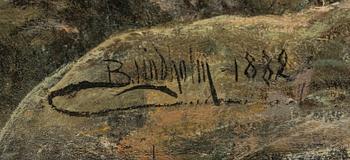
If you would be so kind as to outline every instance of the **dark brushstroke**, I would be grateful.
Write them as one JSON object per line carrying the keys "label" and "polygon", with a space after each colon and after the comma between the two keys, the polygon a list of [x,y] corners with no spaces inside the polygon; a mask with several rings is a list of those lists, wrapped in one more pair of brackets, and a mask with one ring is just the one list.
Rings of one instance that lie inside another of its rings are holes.
{"label": "dark brushstroke", "polygon": [[168,95],[176,98],[178,97],[176,92],[172,91],[172,90],[165,86],[157,86],[151,85],[145,84],[147,85],[142,85],[134,86],[130,88],[126,89],[122,91],[117,94],[114,95],[117,96],[118,96],[126,93],[129,92],[136,90],[156,90],[164,93]]}
{"label": "dark brushstroke", "polygon": [[128,111],[140,109],[157,108],[162,108],[179,106],[184,104],[185,103],[178,102],[177,103],[167,104],[153,104],[137,105],[124,108],[108,109],[103,110],[98,112],[86,112],[72,111],[64,109],[59,108],[51,104],[51,108],[58,112],[69,116],[80,117],[90,117],[95,116],[99,117],[108,115],[111,112],[115,112]]}
{"label": "dark brushstroke", "polygon": [[[61,89],[51,92],[48,96],[48,102],[51,107],[51,108],[60,113],[65,114],[70,116],[81,117],[101,116],[105,116],[106,115],[110,112],[117,111],[126,111],[131,110],[148,108],[167,107],[177,106],[185,103],[180,102],[169,104],[149,104],[132,106],[124,108],[108,109],[103,110],[96,112],[88,112],[72,111],[60,108],[59,108],[53,104],[53,100],[55,97],[68,95],[69,94],[81,91],[82,90],[96,88],[118,88],[127,86],[130,83],[110,83],[98,82],[94,82],[82,81],[84,82],[80,82],[77,84],[72,84],[65,87]],[[153,86],[157,90],[161,90],[170,95],[177,98],[177,94],[169,89],[167,89],[161,86],[157,88],[158,87]],[[151,89],[152,87],[147,87]],[[148,88],[144,87],[142,88]]]}
{"label": "dark brushstroke", "polygon": [[174,71],[173,67],[170,67],[170,73],[171,77],[170,78],[170,82],[172,82],[174,78],[173,71],[174,73],[173,69]]}
{"label": "dark brushstroke", "polygon": [[153,78],[153,66],[151,60],[147,61],[149,62],[149,68],[150,76],[150,80],[153,80],[154,76]]}
{"label": "dark brushstroke", "polygon": [[111,66],[107,65],[108,78],[108,82],[111,83],[112,83],[111,76],[110,67]]}
{"label": "dark brushstroke", "polygon": [[167,70],[168,70],[166,62],[164,57],[159,51],[157,47],[152,43],[153,47],[160,58],[161,60],[160,74],[160,78],[161,80],[165,80],[167,76]]}
{"label": "dark brushstroke", "polygon": [[[255,58],[252,56],[247,52],[245,57],[246,61],[247,59],[248,65],[245,70],[244,73],[249,79],[251,79],[255,78],[255,77],[257,73],[257,71],[254,65],[253,66],[253,62],[255,62]],[[252,69],[250,73],[249,71],[250,67]]]}
{"label": "dark brushstroke", "polygon": [[158,80],[159,79],[158,74],[158,70],[154,60],[152,60],[150,61],[152,66],[153,66],[155,78],[155,80]]}
{"label": "dark brushstroke", "polygon": [[[272,62],[272,58],[271,58],[267,55],[265,50],[263,50],[263,55],[264,67],[264,71],[263,71],[264,73],[262,77],[266,84],[266,85],[270,86],[270,81],[274,72],[273,71],[270,66],[271,62]],[[267,74],[267,78],[266,76]]]}
{"label": "dark brushstroke", "polygon": [[235,81],[238,82],[238,66],[236,58],[235,61]]}
{"label": "dark brushstroke", "polygon": [[192,82],[194,85],[194,63],[192,49],[191,47],[189,48],[190,60],[191,72]]}
{"label": "dark brushstroke", "polygon": [[301,89],[299,99],[299,104],[301,105],[303,101],[303,97],[304,91],[306,84],[305,82],[304,82],[301,87]]}
{"label": "dark brushstroke", "polygon": [[124,87],[130,84],[131,83],[110,83],[98,82],[94,82],[82,81],[84,82],[80,82],[77,84],[71,84],[61,89],[51,92],[49,96],[48,95],[49,104],[52,104],[52,99],[55,97],[60,96],[64,96],[75,92],[79,92],[81,90],[96,88],[115,88]]}
{"label": "dark brushstroke", "polygon": [[180,69],[180,73],[181,77],[185,82],[187,78],[187,71],[186,62],[183,60],[180,61],[180,67],[179,65]]}
{"label": "dark brushstroke", "polygon": [[140,78],[139,67],[137,61],[136,60],[134,61],[137,73],[137,83],[140,83]]}
{"label": "dark brushstroke", "polygon": [[127,74],[124,72],[120,71],[123,65],[123,63],[117,60],[108,59],[103,61],[108,62],[113,62],[119,64],[119,67],[115,68],[117,69],[111,70],[108,63],[107,67],[108,71],[109,83],[113,83],[111,81],[111,73],[119,74],[124,76],[128,79],[128,83],[130,83],[131,79],[131,77]]}
{"label": "dark brushstroke", "polygon": [[206,66],[208,78],[210,88],[211,94],[213,101],[214,105],[219,106],[220,104],[220,102],[218,98],[217,94],[211,74],[209,65],[206,61]]}
{"label": "dark brushstroke", "polygon": [[198,79],[198,83],[201,83],[201,79],[200,66],[200,62],[201,61],[197,60],[197,69]]}
{"label": "dark brushstroke", "polygon": [[147,60],[143,59],[143,76],[144,80],[148,80],[147,72],[147,68],[146,61]]}
{"label": "dark brushstroke", "polygon": [[283,49],[281,53],[280,53],[278,57],[278,61],[280,64],[279,68],[276,74],[275,79],[276,80],[279,78],[277,77],[281,77],[286,79],[290,77],[289,76],[284,74],[285,73],[283,73],[287,64],[288,60],[288,55],[287,55],[285,50]]}
{"label": "dark brushstroke", "polygon": [[173,61],[172,60],[173,65],[173,69],[174,69],[176,75],[176,79],[178,84],[179,93],[182,94],[182,89],[180,75],[175,62]]}

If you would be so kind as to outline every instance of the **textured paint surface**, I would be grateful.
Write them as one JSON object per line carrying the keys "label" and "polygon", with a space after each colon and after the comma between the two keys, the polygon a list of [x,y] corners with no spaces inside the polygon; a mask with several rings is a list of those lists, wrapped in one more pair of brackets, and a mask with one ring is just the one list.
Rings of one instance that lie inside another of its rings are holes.
{"label": "textured paint surface", "polygon": [[[23,96],[14,85],[32,87],[34,83],[25,80],[41,71],[29,68],[40,64],[66,58],[57,64],[65,64],[60,67],[46,68],[48,73],[59,68],[49,75],[37,75],[46,78],[26,95],[9,118],[0,133],[0,159],[189,159],[349,159],[350,130],[349,89],[350,19],[349,0],[336,3],[325,1],[325,6],[297,8],[309,4],[278,1],[261,1],[260,7],[253,7],[251,0],[243,3],[251,8],[242,12],[239,1],[205,1],[185,0],[178,3],[153,0],[142,3],[138,1],[112,2],[107,8],[95,6],[96,14],[109,9],[117,16],[108,18],[127,28],[136,23],[155,23],[139,25],[138,29],[128,30],[89,25],[83,30],[81,25],[70,23],[78,21],[66,19],[55,26],[64,33],[78,34],[78,39],[56,44],[58,48],[64,47],[66,43],[77,43],[67,50],[55,49],[53,43],[48,45],[54,48],[46,49],[44,43],[38,56],[38,64],[26,67],[33,72],[20,74],[11,71],[27,68],[16,61],[1,64],[3,76],[2,81],[2,95]],[[9,45],[10,35],[20,34],[17,29],[11,29],[6,23],[0,25],[0,33],[4,33],[0,46],[0,51],[15,60],[18,46]],[[95,5],[95,0],[88,3],[64,1],[49,1],[49,6],[54,7],[50,20],[62,10],[79,5],[79,12]],[[24,15],[39,18],[43,11],[35,11],[35,4],[30,5],[15,1],[11,1],[18,6],[11,9]],[[43,34],[43,30],[32,28],[21,31],[24,37],[37,33]],[[89,44],[80,40],[85,36],[86,41],[104,32],[106,38],[96,39]],[[4,12],[12,7],[8,2],[3,2],[0,12]],[[74,60],[61,54],[70,53],[82,56]],[[19,18],[13,25],[20,25],[30,23]],[[15,83],[10,81],[22,76],[26,78]],[[31,42],[44,41],[35,35]],[[21,54],[17,59],[32,60]],[[47,21],[38,26],[57,23],[52,21]],[[51,54],[48,59],[42,56],[45,51]],[[78,46],[83,48],[79,53],[73,48]],[[238,14],[232,10],[249,16],[221,14]],[[91,24],[84,19],[80,19],[80,23]],[[142,27],[165,23],[169,23],[146,28]],[[287,9],[281,13],[285,2]],[[61,52],[52,58],[56,50]],[[128,11],[120,6],[129,7]],[[144,17],[138,14],[149,15]],[[23,7],[20,11],[18,5]]]}

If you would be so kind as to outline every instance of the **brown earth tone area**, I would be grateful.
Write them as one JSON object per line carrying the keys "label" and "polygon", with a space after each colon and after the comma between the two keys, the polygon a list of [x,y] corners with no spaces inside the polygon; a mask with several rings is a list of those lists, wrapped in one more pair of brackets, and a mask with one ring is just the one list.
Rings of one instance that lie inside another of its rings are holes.
{"label": "brown earth tone area", "polygon": [[[89,50],[109,37],[113,33],[143,27],[147,27],[162,24],[166,24],[170,26],[177,23],[187,23],[196,20],[224,14],[235,14],[248,16],[266,14],[280,14],[299,11],[313,5],[322,5],[322,3],[315,1],[293,0],[294,1],[278,0],[266,0],[257,2],[253,1],[229,0],[181,0],[177,1],[151,0],[134,0],[116,1],[110,0],[100,1],[92,0],[88,1],[84,0],[0,0],[0,59],[1,63],[0,70],[0,106],[1,110],[0,115],[0,127],[6,122],[12,112],[28,92],[44,78],[50,74],[62,65],[77,59]],[[333,0],[326,0],[327,4],[334,2]]]}
{"label": "brown earth tone area", "polygon": [[[49,38],[56,37],[44,34],[38,24],[14,35],[31,34],[30,43],[38,42],[40,53],[36,57],[42,57],[44,51],[55,58],[44,58],[48,64],[57,63],[49,69],[42,63],[44,59],[38,59],[38,65],[27,65],[13,62],[4,58],[2,65],[4,72],[13,76],[4,76],[3,95],[11,101],[17,101],[5,95],[22,97],[27,89],[19,92],[13,86],[28,85],[28,89],[42,78],[47,77],[29,93],[20,103],[0,133],[0,159],[179,159],[349,159],[349,95],[350,19],[349,0],[334,4],[326,3],[321,7],[298,8],[288,7],[282,13],[278,10],[270,12],[274,7],[283,9],[274,5],[266,13],[263,6],[253,7],[246,1],[250,8],[232,7],[242,3],[221,0],[219,7],[211,1],[184,1],[177,5],[160,1],[150,1],[151,6],[157,6],[157,15],[147,15],[153,18],[158,16],[164,18],[163,12],[171,19],[143,25],[165,24],[158,26],[129,30],[121,29],[101,30],[106,36],[93,42],[88,39],[100,33],[88,33],[98,31],[90,26],[86,28],[86,34],[79,35],[85,30],[68,19],[77,16],[66,11],[67,19],[56,25],[52,14],[42,25],[55,24],[56,29],[63,33],[58,35],[75,34],[92,44],[86,44],[79,40],[66,43],[83,43],[81,51],[63,52],[61,43],[57,44],[57,53],[69,54],[65,56],[55,54],[46,45],[52,47],[51,40],[43,40],[40,35]],[[34,9],[28,15],[34,16],[42,14],[33,8],[47,5],[56,8],[57,14],[62,9],[66,9],[70,1],[50,1],[49,5],[41,1],[29,5],[14,1],[14,10],[22,12]],[[118,13],[127,15],[123,22],[133,19],[130,23],[143,22],[148,23],[153,21],[136,16],[137,9],[125,10],[117,9]],[[5,52],[17,59],[27,58],[28,63],[34,63],[30,58],[14,53],[27,53],[15,50],[23,47],[19,42]],[[12,41],[10,34],[13,29],[2,27],[5,31],[3,49],[9,48],[5,41]],[[77,2],[72,7],[80,6],[82,12],[95,4]],[[37,80],[17,82],[14,76],[37,77]],[[189,6],[188,14],[179,10],[176,5]],[[16,73],[22,65],[33,73]],[[233,13],[242,15],[208,15],[208,13]],[[41,71],[36,69],[37,66],[48,70],[42,75],[35,75]],[[144,7],[135,5],[136,1],[128,1],[129,6]],[[137,12],[143,16],[154,12]],[[270,1],[274,3],[281,5],[283,1]],[[189,18],[180,23],[172,21]],[[19,24],[27,23],[27,20],[22,20]],[[91,24],[82,19],[81,23]],[[49,29],[49,33],[59,32]],[[54,60],[68,58],[59,62]],[[147,9],[151,8],[145,3]]]}

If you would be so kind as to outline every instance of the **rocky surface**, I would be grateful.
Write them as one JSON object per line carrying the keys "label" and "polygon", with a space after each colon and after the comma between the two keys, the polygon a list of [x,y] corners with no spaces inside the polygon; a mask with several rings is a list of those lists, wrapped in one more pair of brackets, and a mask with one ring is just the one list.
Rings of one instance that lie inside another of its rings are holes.
{"label": "rocky surface", "polygon": [[328,6],[308,9],[298,13],[248,17],[225,15],[189,23],[140,29],[115,34],[77,60],[62,67],[42,82],[24,98],[0,134],[0,159],[202,159],[349,159],[349,106],[349,88],[347,76],[349,72],[349,30],[350,14],[347,1],[335,6]]}
{"label": "rocky surface", "polygon": [[[0,59],[1,63],[0,72],[0,106],[1,110],[0,127],[4,124],[17,105],[31,89],[60,66],[74,60],[76,60],[92,48],[109,37],[113,33],[143,27],[147,27],[167,23],[171,26],[174,23],[186,23],[196,20],[224,14],[234,14],[250,16],[252,15],[273,14],[278,14],[299,11],[312,5],[322,5],[320,2],[312,0],[305,1],[301,0],[285,1],[287,0],[264,0],[257,3],[253,1],[229,0],[203,0],[205,1],[191,0],[167,1],[161,0],[135,0],[117,1],[107,0],[103,1],[67,0],[0,0]],[[326,4],[332,3],[332,0],[325,0]]]}

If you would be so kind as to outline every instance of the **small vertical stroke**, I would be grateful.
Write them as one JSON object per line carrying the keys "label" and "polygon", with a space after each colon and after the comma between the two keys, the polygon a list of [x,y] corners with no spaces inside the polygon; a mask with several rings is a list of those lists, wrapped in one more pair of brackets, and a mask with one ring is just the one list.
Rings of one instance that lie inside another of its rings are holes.
{"label": "small vertical stroke", "polygon": [[109,83],[112,83],[111,77],[110,66],[108,64],[107,67],[108,77]]}
{"label": "small vertical stroke", "polygon": [[152,160],[156,160],[155,147],[155,145],[152,145]]}
{"label": "small vertical stroke", "polygon": [[173,65],[173,69],[174,69],[176,75],[176,79],[178,84],[179,93],[182,94],[182,90],[181,81],[180,77],[179,72],[177,69],[176,63],[173,61],[172,60]]}
{"label": "small vertical stroke", "polygon": [[146,61],[147,60],[143,59],[143,76],[144,80],[147,80],[148,79],[147,74],[147,68]]}
{"label": "small vertical stroke", "polygon": [[[147,80],[148,79],[147,74],[147,67],[145,58],[143,58],[143,80]],[[144,47],[143,50],[145,54],[146,55],[147,55],[148,49]]]}
{"label": "small vertical stroke", "polygon": [[181,60],[180,63],[180,71],[181,77],[185,82],[187,78],[187,71],[186,62],[183,60]]}
{"label": "small vertical stroke", "polygon": [[165,80],[167,76],[167,66],[165,62],[164,57],[162,57],[161,68],[161,80]]}
{"label": "small vertical stroke", "polygon": [[[264,73],[262,77],[265,82],[267,86],[270,86],[270,81],[272,77],[273,73],[272,68],[271,70],[270,63],[272,62],[272,58],[271,58],[267,55],[265,50],[263,50],[263,58],[262,56],[264,63]],[[266,77],[267,74],[267,79]]]}
{"label": "small vertical stroke", "polygon": [[139,66],[136,60],[134,60],[135,65],[137,73],[137,83],[140,83],[140,79]]}
{"label": "small vertical stroke", "polygon": [[179,64],[179,69],[180,79],[184,79],[184,77],[181,61]]}
{"label": "small vertical stroke", "polygon": [[219,106],[220,104],[220,102],[217,95],[216,89],[214,85],[214,83],[212,79],[210,68],[208,63],[206,61],[206,65],[208,80],[210,89],[212,98],[214,103],[214,105]]}
{"label": "small vertical stroke", "polygon": [[198,79],[198,83],[201,83],[201,79],[200,66],[200,62],[201,61],[197,60],[197,69]]}
{"label": "small vertical stroke", "polygon": [[167,76],[167,69],[168,71],[165,59],[163,55],[159,52],[158,48],[156,48],[156,47],[153,43],[153,46],[156,52],[160,58],[161,60],[160,78],[161,80],[165,80]]}
{"label": "small vertical stroke", "polygon": [[201,64],[203,76],[203,82],[206,82],[206,78],[205,67],[204,63],[202,60]]}
{"label": "small vertical stroke", "polygon": [[153,66],[155,78],[157,81],[159,79],[158,74],[158,70],[154,60],[151,60],[151,65]]}
{"label": "small vertical stroke", "polygon": [[238,82],[238,67],[237,60],[235,57],[235,81]]}
{"label": "small vertical stroke", "polygon": [[279,78],[277,77],[288,78],[289,78],[289,76],[284,74],[285,73],[283,73],[287,64],[288,60],[288,56],[285,50],[283,49],[281,53],[280,53],[278,57],[278,61],[280,64],[279,68],[276,74],[275,79],[276,80]]}
{"label": "small vertical stroke", "polygon": [[302,104],[303,99],[304,89],[306,85],[305,81],[302,85],[299,98],[301,98],[299,100],[299,104]]}
{"label": "small vertical stroke", "polygon": [[149,60],[149,68],[150,76],[150,80],[153,80],[154,76],[153,78],[153,66],[151,60]]}
{"label": "small vertical stroke", "polygon": [[171,74],[170,81],[172,82],[174,78],[173,71],[174,73],[173,69],[174,70],[172,66],[170,69],[170,76]]}
{"label": "small vertical stroke", "polygon": [[189,48],[190,60],[191,72],[192,82],[194,85],[194,67],[193,52],[191,47]]}
{"label": "small vertical stroke", "polygon": [[[170,63],[170,74],[171,76],[170,81],[172,82],[174,78],[173,72],[173,68]],[[170,58],[171,56],[170,53],[171,55],[171,50],[169,45],[167,46],[168,50],[168,58],[170,62]]]}

